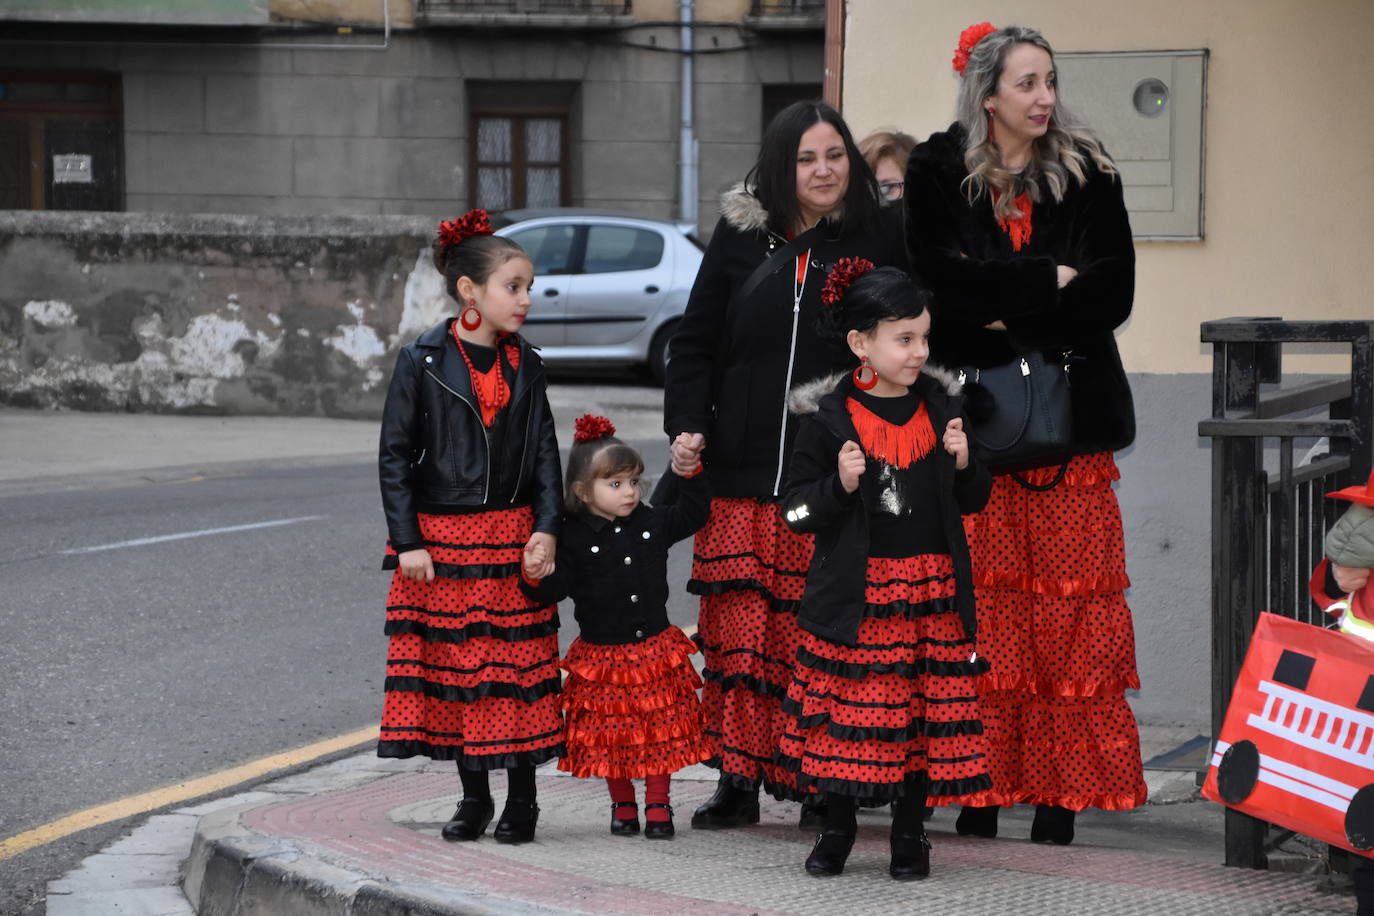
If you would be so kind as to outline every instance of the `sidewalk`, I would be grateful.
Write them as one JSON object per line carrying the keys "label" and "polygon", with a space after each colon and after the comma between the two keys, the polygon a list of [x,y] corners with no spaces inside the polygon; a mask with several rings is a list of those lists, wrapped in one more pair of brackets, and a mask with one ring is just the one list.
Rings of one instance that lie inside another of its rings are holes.
{"label": "sidewalk", "polygon": [[[689,813],[714,789],[715,771],[695,766],[673,780],[678,837],[668,843],[608,835],[609,803],[602,782],[569,778],[548,765],[538,773],[541,813],[536,843],[511,847],[486,838],[474,843],[446,844],[437,832],[454,807],[458,788],[452,764],[378,759],[368,751],[220,800],[156,816],[49,886],[50,916],[129,914],[549,914],[755,913],[760,914],[920,913],[925,914],[1259,914],[1354,913],[1354,901],[1314,875],[1222,868],[1221,808],[1197,799],[1191,770],[1148,769],[1152,804],[1127,813],[1085,812],[1069,848],[1028,843],[1030,811],[1023,807],[1003,816],[997,841],[955,836],[952,811],[938,811],[931,824],[933,874],[926,882],[898,883],[887,878],[886,811],[862,814],[859,839],[844,876],[812,879],[800,868],[812,839],[795,828],[797,806],[765,800],[760,826],[721,832],[693,831]],[[176,479],[232,463],[367,460],[375,453],[376,423],[364,421],[31,412],[0,408],[0,492]],[[626,438],[655,440],[659,407],[651,392],[612,389],[600,403],[594,387],[566,386],[553,392],[561,429],[580,412],[602,410],[616,417]],[[1192,729],[1146,727],[1141,729],[1144,757],[1165,766],[1168,753],[1195,736]],[[503,779],[493,780],[498,802],[504,797]]]}
{"label": "sidewalk", "polygon": [[[888,815],[881,809],[861,814],[859,839],[843,877],[814,879],[800,868],[813,839],[796,828],[797,805],[765,800],[760,825],[731,831],[693,831],[688,825],[691,810],[714,790],[715,772],[700,766],[681,772],[673,782],[679,836],[665,843],[608,834],[609,804],[601,781],[574,779],[545,766],[538,777],[541,815],[536,842],[520,846],[497,845],[488,835],[474,843],[446,843],[437,834],[456,802],[457,782],[451,763],[381,760],[364,753],[225,801],[201,816],[184,870],[184,892],[201,913],[504,914],[825,914],[862,912],[942,914],[1254,914],[1353,913],[1351,897],[1323,892],[1314,876],[1221,868],[1220,809],[1202,801],[1155,804],[1127,813],[1087,812],[1079,818],[1077,841],[1068,848],[1028,843],[1029,809],[1003,816],[999,840],[964,839],[953,833],[953,811],[938,810],[931,824],[933,873],[925,882],[897,883],[886,876]],[[1192,797],[1191,775],[1152,771],[1155,796]],[[1145,730],[1147,742],[1164,738],[1169,730]]]}

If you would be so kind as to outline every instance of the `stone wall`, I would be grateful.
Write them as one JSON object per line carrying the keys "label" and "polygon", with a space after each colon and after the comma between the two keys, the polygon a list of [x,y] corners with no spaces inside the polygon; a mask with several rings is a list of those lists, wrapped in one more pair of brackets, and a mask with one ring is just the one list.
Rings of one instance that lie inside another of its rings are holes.
{"label": "stone wall", "polygon": [[172,412],[242,413],[371,417],[379,414],[395,348],[449,312],[449,304],[427,254],[432,221],[406,217],[272,217],[8,212],[0,212],[0,404],[17,406]]}

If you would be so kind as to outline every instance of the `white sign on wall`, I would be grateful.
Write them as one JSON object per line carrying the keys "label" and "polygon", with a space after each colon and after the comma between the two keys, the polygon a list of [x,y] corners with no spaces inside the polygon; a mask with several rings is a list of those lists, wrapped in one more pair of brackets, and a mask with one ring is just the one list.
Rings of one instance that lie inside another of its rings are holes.
{"label": "white sign on wall", "polygon": [[88,154],[55,154],[53,158],[53,184],[89,184],[94,183],[92,163],[92,156]]}

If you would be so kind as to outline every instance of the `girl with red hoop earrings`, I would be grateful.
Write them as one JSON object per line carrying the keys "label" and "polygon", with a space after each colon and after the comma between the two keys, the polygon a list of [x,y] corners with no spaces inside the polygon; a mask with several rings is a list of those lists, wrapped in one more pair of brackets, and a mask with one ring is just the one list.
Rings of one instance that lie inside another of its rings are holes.
{"label": "girl with red hoop earrings", "polygon": [[463,791],[461,802],[441,833],[447,840],[476,840],[496,814],[487,776],[492,769],[506,769],[509,793],[493,835],[498,842],[521,843],[533,839],[537,818],[534,766],[563,754],[556,607],[527,599],[518,585],[523,561],[538,575],[552,574],[563,503],[559,455],[540,358],[518,334],[530,305],[533,262],[515,242],[492,235],[486,212],[478,210],[440,224],[432,255],[449,294],[464,308],[400,350],[384,407],[379,456],[380,483],[389,536],[384,568],[395,570],[388,596],[385,633],[390,637],[379,753],[383,757],[425,756],[456,761]]}
{"label": "girl with red hoop earrings", "polygon": [[783,499],[783,518],[794,531],[815,535],[815,549],[798,615],[803,636],[782,710],[790,717],[775,759],[796,777],[797,788],[824,796],[824,823],[804,868],[813,875],[841,874],[855,838],[857,806],[893,803],[889,874],[899,880],[926,878],[930,870],[930,845],[922,825],[927,800],[980,796],[990,790],[974,678],[988,667],[974,653],[976,622],[972,565],[961,516],[983,508],[991,488],[991,475],[970,453],[958,381],[928,361],[929,295],[901,271],[853,257],[838,261],[823,290],[817,333],[845,343],[861,363],[858,368],[794,389],[790,403],[802,420]]}

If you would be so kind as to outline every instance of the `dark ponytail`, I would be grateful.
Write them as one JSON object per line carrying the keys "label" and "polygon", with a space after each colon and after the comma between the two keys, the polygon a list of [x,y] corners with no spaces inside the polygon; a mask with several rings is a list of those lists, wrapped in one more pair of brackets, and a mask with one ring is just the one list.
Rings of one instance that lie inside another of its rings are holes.
{"label": "dark ponytail", "polygon": [[880,322],[918,317],[928,309],[930,293],[916,284],[908,274],[894,267],[880,267],[865,272],[854,280],[835,304],[823,306],[816,319],[815,327],[819,338],[843,345],[850,329],[869,334]]}
{"label": "dark ponytail", "polygon": [[432,257],[434,265],[444,278],[446,291],[456,302],[459,298],[456,291],[457,280],[465,275],[477,286],[485,285],[492,273],[508,261],[516,257],[529,257],[519,244],[505,237],[485,234],[471,236],[456,244],[446,244],[442,238],[436,238],[432,245]]}

